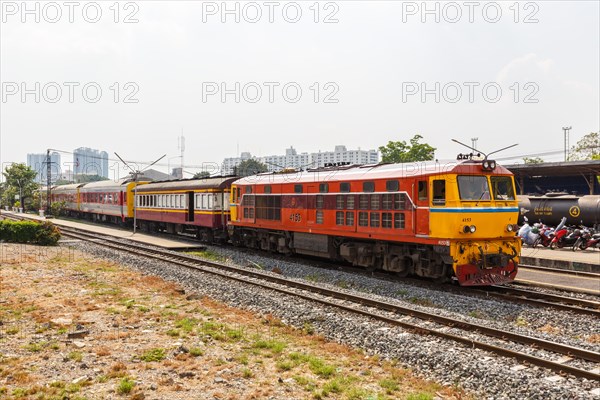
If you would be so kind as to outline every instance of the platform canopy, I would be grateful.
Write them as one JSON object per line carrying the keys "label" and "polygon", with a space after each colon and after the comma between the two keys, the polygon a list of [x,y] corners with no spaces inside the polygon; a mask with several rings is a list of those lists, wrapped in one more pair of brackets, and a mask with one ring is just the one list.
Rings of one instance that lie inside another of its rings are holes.
{"label": "platform canopy", "polygon": [[[523,164],[503,165],[515,175],[515,178],[520,194],[539,192],[544,190],[549,191],[557,191],[580,192],[576,194],[598,194],[600,187],[597,178],[600,174],[600,160],[587,160],[583,161],[551,162],[535,164]],[[585,192],[580,188],[585,185],[587,186]]]}

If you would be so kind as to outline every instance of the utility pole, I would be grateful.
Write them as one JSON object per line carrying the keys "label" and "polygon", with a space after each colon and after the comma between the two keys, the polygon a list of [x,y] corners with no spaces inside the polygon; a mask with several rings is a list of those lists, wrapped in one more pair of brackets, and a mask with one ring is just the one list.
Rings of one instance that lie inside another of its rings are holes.
{"label": "utility pole", "polygon": [[[50,215],[51,214],[50,209],[51,211],[51,166],[50,149],[47,149],[46,163],[47,183],[47,194],[46,192],[47,200],[46,215]],[[40,199],[41,197],[41,192],[40,194]]]}
{"label": "utility pole", "polygon": [[569,139],[569,131],[573,128],[570,126],[568,127],[564,127],[562,128],[564,132],[564,160],[565,162],[568,161],[568,157]]}
{"label": "utility pole", "polygon": [[477,145],[478,137],[473,137],[475,138],[471,138],[472,144],[472,146],[471,147],[475,149],[477,148]]}

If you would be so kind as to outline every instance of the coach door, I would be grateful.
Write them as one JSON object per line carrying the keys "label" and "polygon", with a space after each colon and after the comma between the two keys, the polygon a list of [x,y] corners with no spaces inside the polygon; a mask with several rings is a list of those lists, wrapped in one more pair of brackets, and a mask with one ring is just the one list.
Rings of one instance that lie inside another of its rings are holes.
{"label": "coach door", "polygon": [[194,201],[194,192],[192,191],[188,191],[187,193],[188,203],[186,219],[187,222],[194,222],[194,208],[195,210]]}
{"label": "coach door", "polygon": [[429,207],[428,180],[418,180],[417,183],[417,191],[416,202],[417,208],[415,212],[415,216],[416,234],[419,235],[429,236]]}

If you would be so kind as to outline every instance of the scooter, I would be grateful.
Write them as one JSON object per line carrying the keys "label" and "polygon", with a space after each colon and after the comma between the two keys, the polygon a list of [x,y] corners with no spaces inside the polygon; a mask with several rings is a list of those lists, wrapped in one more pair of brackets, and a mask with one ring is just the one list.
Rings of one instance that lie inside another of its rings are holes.
{"label": "scooter", "polygon": [[596,233],[591,229],[585,228],[580,236],[573,245],[572,249],[573,251],[580,250],[584,250],[588,248],[600,248],[600,233]]}
{"label": "scooter", "polygon": [[575,243],[582,233],[581,229],[579,229],[572,227],[567,228],[563,228],[559,230],[557,229],[553,238],[550,244],[550,249],[561,248],[571,246]]}

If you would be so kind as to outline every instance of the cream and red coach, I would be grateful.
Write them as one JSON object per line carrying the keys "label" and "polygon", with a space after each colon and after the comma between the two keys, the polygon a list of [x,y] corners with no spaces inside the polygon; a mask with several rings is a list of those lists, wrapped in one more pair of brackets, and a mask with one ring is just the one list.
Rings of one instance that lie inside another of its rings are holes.
{"label": "cream and red coach", "polygon": [[387,164],[316,170],[296,173],[262,174],[240,179],[232,185],[231,219],[229,233],[234,244],[284,253],[297,253],[347,261],[357,266],[394,271],[403,276],[408,274],[443,280],[450,278],[455,279],[462,285],[485,285],[511,282],[516,274],[520,251],[520,240],[515,237],[514,229],[518,216],[513,176],[508,170],[489,160],[469,161],[445,164],[433,163]]}
{"label": "cream and red coach", "polygon": [[229,199],[231,183],[237,178],[227,177],[156,182],[138,186],[136,190],[136,216],[139,226],[143,229],[153,231],[161,230],[171,233],[192,233],[205,241],[223,241],[227,239],[227,223],[229,219]]}

